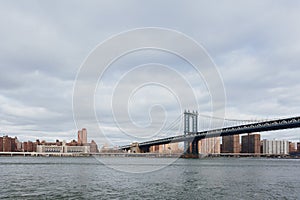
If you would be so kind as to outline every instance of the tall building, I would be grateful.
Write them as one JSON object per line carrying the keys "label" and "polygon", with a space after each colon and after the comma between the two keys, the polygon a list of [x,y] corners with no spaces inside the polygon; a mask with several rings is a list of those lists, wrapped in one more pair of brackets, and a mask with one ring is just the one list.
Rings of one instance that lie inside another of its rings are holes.
{"label": "tall building", "polygon": [[202,154],[220,154],[220,137],[216,137],[212,138],[207,138],[200,140],[198,145],[199,153]]}
{"label": "tall building", "polygon": [[261,153],[260,148],[261,143],[260,140],[260,134],[249,134],[245,136],[242,136],[242,153],[254,153],[256,154]]}
{"label": "tall building", "polygon": [[82,145],[85,144],[87,144],[87,130],[88,129],[84,128],[83,129],[78,131],[78,143]]}
{"label": "tall building", "polygon": [[277,155],[285,155],[289,153],[289,142],[284,140],[268,140],[264,139],[263,142],[263,152],[264,154]]}
{"label": "tall building", "polygon": [[223,136],[222,139],[222,153],[240,153],[240,136],[238,135],[232,135],[230,136]]}

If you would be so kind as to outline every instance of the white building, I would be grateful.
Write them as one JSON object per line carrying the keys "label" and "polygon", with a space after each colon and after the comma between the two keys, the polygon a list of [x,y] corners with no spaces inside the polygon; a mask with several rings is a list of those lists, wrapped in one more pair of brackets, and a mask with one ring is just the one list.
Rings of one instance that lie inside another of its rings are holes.
{"label": "white building", "polygon": [[289,142],[285,140],[268,140],[264,139],[263,142],[263,152],[264,154],[277,155],[284,155],[289,154]]}
{"label": "white building", "polygon": [[90,146],[66,146],[64,143],[62,146],[52,145],[37,145],[37,152],[42,153],[90,153]]}

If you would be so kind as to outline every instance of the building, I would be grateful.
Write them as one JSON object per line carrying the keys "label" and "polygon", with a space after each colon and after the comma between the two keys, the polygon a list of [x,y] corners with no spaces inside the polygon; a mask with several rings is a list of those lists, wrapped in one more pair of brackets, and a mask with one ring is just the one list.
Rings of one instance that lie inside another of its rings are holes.
{"label": "building", "polygon": [[63,141],[62,145],[58,144],[53,144],[47,145],[43,144],[37,145],[37,152],[42,153],[90,153],[90,146],[66,146],[68,145],[64,142]]}
{"label": "building", "polygon": [[0,152],[3,152],[3,137],[0,137]]}
{"label": "building", "polygon": [[263,152],[264,154],[273,155],[284,155],[289,154],[289,142],[284,140],[268,140],[264,139],[263,142]]}
{"label": "building", "polygon": [[289,142],[289,153],[295,153],[297,151],[296,148],[296,144],[293,142]]}
{"label": "building", "polygon": [[8,136],[3,136],[3,138],[2,136],[0,140],[1,144],[0,147],[0,151],[7,152],[13,152],[17,150],[16,142],[15,144],[17,138],[12,138]]}
{"label": "building", "polygon": [[94,140],[92,140],[89,146],[90,146],[90,152],[93,153],[99,153],[98,146]]}
{"label": "building", "polygon": [[10,137],[6,135],[7,136],[0,137],[0,152],[11,152],[20,151],[19,146],[19,142],[17,138],[18,137],[12,138]]}
{"label": "building", "polygon": [[198,148],[200,154],[220,154],[220,137],[214,137],[212,138],[206,138],[199,141]]}
{"label": "building", "polygon": [[95,153],[99,153],[98,146],[95,141],[92,140],[91,143],[87,143],[87,129],[83,128],[82,130],[78,131],[78,142],[74,140],[68,143],[62,142],[58,140],[54,142],[49,142],[36,140],[35,142],[29,141],[25,142],[21,142],[16,138],[18,137],[13,138],[6,136],[0,137],[0,152],[4,151],[5,152],[13,152],[17,151],[30,152],[46,152],[69,153],[88,153],[90,152]]}
{"label": "building", "polygon": [[85,144],[87,144],[87,130],[88,129],[84,128],[83,129],[78,131],[78,143],[82,145]]}
{"label": "building", "polygon": [[298,142],[297,145],[297,152],[300,152],[300,142]]}
{"label": "building", "polygon": [[16,151],[21,152],[22,150],[22,142],[20,142],[16,137],[15,139]]}
{"label": "building", "polygon": [[150,147],[150,152],[153,153],[159,153],[159,149],[160,145],[155,145]]}
{"label": "building", "polygon": [[182,152],[179,148],[179,144],[177,143],[171,143],[167,144],[157,145],[150,147],[150,152],[157,153],[165,154],[172,153],[182,153]]}
{"label": "building", "polygon": [[232,135],[230,136],[223,136],[222,139],[222,153],[240,153],[240,136],[238,135]]}
{"label": "building", "polygon": [[3,152],[12,152],[12,141],[10,137],[6,136],[4,136],[3,139]]}
{"label": "building", "polygon": [[260,138],[260,134],[249,134],[245,136],[242,136],[242,148],[241,153],[252,153],[257,154],[261,153],[261,147],[260,149],[261,143]]}

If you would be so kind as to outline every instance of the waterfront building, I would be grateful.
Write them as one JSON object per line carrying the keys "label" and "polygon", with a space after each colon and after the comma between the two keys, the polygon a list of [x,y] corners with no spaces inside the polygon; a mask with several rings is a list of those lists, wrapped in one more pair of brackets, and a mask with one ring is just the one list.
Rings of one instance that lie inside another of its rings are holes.
{"label": "waterfront building", "polygon": [[289,142],[285,140],[268,140],[264,139],[263,142],[263,152],[264,154],[273,155],[284,155],[289,154]]}
{"label": "waterfront building", "polygon": [[17,137],[12,138],[6,135],[7,136],[0,137],[0,152],[12,152],[21,151],[21,147],[20,143],[17,138]]}
{"label": "waterfront building", "polygon": [[22,150],[22,142],[20,142],[15,136],[15,143],[16,151],[21,152]]}
{"label": "waterfront building", "polygon": [[249,134],[245,136],[242,136],[242,148],[241,153],[252,153],[257,154],[261,153],[261,147],[260,149],[261,143],[260,138],[260,134]]}
{"label": "waterfront building", "polygon": [[289,153],[295,153],[297,151],[296,148],[296,144],[293,142],[289,142]]}
{"label": "waterfront building", "polygon": [[90,152],[93,153],[99,153],[98,146],[94,140],[93,139],[89,145],[90,147]]}
{"label": "waterfront building", "polygon": [[230,136],[223,136],[222,139],[222,153],[240,153],[240,136],[238,135],[232,135]]}
{"label": "waterfront building", "polygon": [[165,144],[165,148],[167,151],[167,153],[180,153],[179,146],[179,144],[177,143],[168,143],[170,144]]}
{"label": "waterfront building", "polygon": [[4,151],[3,150],[3,137],[0,137],[0,152]]}
{"label": "waterfront building", "polygon": [[90,153],[90,146],[67,146],[65,142],[63,142],[62,145],[44,145],[46,144],[37,145],[37,152],[40,153]]}
{"label": "waterfront building", "polygon": [[159,147],[161,146],[157,145],[152,146],[150,148],[150,152],[153,153],[159,153]]}
{"label": "waterfront building", "polygon": [[13,152],[17,151],[30,152],[57,152],[68,153],[73,152],[80,153],[78,152],[88,153],[90,152],[95,153],[99,153],[98,146],[94,140],[91,141],[91,143],[87,143],[87,131],[84,127],[82,130],[78,131],[78,138],[79,142],[73,140],[69,143],[65,143],[58,140],[58,139],[54,142],[46,142],[44,139],[41,143],[38,139],[34,142],[30,141],[25,142],[21,142],[16,138],[18,137],[13,138],[6,136],[0,137],[0,152],[4,151],[5,152]]}
{"label": "waterfront building", "polygon": [[12,141],[10,137],[6,136],[4,136],[3,139],[3,152],[11,152],[12,150]]}
{"label": "waterfront building", "polygon": [[0,151],[7,152],[13,152],[17,151],[17,148],[16,141],[18,141],[16,137],[14,138],[12,138],[8,136],[3,136],[2,138],[1,136],[0,143],[1,143],[0,146]]}
{"label": "waterfront building", "polygon": [[29,142],[24,142],[23,145],[23,151],[26,152],[36,152],[37,145],[36,142],[28,141]]}
{"label": "waterfront building", "polygon": [[200,154],[220,154],[220,137],[215,137],[213,138],[206,138],[199,141],[198,148]]}

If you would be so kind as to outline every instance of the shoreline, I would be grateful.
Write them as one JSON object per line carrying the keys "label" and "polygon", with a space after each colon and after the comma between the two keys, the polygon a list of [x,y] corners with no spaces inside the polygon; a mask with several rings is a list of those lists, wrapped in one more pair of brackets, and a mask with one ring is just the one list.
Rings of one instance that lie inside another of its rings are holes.
{"label": "shoreline", "polygon": [[221,157],[225,158],[227,157],[230,158],[266,158],[287,159],[300,159],[300,155],[280,155],[258,154],[246,154],[242,153],[238,154],[201,154],[197,155],[189,154],[183,154],[179,153],[173,154],[148,153],[48,153],[28,152],[0,152],[0,157],[35,157],[90,157],[94,156],[101,157],[133,157],[156,158],[181,158],[190,159],[213,158]]}

